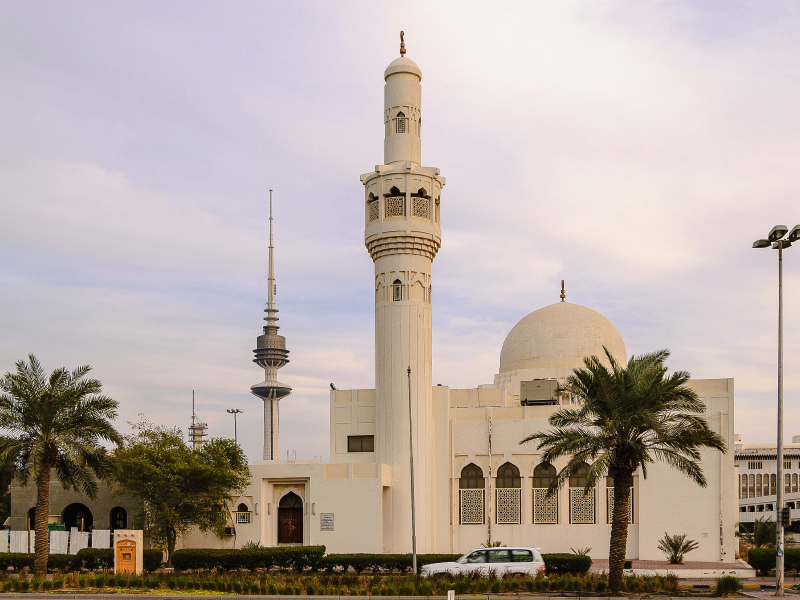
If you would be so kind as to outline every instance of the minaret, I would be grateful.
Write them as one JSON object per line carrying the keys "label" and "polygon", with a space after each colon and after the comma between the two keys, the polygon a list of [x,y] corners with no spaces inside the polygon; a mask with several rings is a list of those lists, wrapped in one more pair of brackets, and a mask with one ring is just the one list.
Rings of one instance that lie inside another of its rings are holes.
{"label": "minaret", "polygon": [[194,450],[200,450],[204,441],[206,440],[202,439],[208,435],[205,432],[208,427],[207,423],[200,422],[195,413],[195,393],[193,389],[192,396],[192,422],[189,428],[189,435],[190,441]]}
{"label": "minaret", "polygon": [[265,369],[265,381],[252,386],[250,392],[264,401],[264,431],[263,460],[278,460],[279,444],[279,414],[278,401],[291,393],[291,388],[277,380],[277,370],[289,362],[284,336],[278,335],[277,316],[278,310],[275,306],[275,280],[274,275],[272,215],[272,190],[270,190],[270,213],[268,299],[264,319],[267,323],[263,328],[263,334],[257,337],[254,362]]}
{"label": "minaret", "polygon": [[421,71],[413,61],[404,57],[405,47],[401,45],[401,56],[390,64],[384,74],[384,162],[360,177],[365,187],[365,244],[374,262],[375,334],[376,462],[392,465],[391,506],[384,508],[384,515],[390,514],[391,547],[384,542],[384,551],[407,552],[411,550],[408,386],[407,367],[411,368],[411,393],[416,496],[416,529],[420,552],[432,547],[432,540],[426,540],[433,530],[432,465],[430,454],[432,446],[432,349],[431,266],[441,242],[440,213],[440,194],[445,182],[438,169],[421,166]]}

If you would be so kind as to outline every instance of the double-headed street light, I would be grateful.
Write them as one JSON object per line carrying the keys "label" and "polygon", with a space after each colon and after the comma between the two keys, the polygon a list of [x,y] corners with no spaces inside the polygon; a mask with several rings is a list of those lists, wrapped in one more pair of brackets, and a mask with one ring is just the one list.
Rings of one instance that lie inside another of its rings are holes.
{"label": "double-headed street light", "polygon": [[759,239],[753,243],[753,248],[772,248],[778,250],[779,273],[778,339],[778,417],[777,440],[777,486],[776,509],[773,513],[776,517],[776,596],[784,596],[784,533],[783,502],[784,487],[783,462],[783,318],[782,285],[782,255],[783,249],[791,247],[792,243],[800,240],[800,225],[796,225],[787,236],[788,227],[781,225],[776,225],[770,232],[766,239]]}
{"label": "double-headed street light", "polygon": [[237,408],[238,409],[226,409],[226,413],[233,414],[234,418],[234,423],[235,443],[239,444],[238,443],[237,434],[237,418],[236,420],[237,414],[241,414],[243,411]]}

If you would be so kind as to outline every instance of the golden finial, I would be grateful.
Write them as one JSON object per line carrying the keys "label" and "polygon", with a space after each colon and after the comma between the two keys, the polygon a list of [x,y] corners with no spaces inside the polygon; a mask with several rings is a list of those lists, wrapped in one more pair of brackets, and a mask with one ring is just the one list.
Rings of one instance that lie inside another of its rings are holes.
{"label": "golden finial", "polygon": [[404,43],[404,33],[402,30],[400,33],[401,44],[400,47],[400,52],[402,58],[405,55],[406,51]]}
{"label": "golden finial", "polygon": [[561,302],[564,302],[565,300],[565,291],[564,280],[562,280],[561,283],[561,295],[560,293]]}

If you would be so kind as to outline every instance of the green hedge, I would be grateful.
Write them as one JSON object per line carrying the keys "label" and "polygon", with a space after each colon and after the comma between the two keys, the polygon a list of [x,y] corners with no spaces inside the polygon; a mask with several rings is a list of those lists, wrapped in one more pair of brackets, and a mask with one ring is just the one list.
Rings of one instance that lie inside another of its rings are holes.
{"label": "green hedge", "polygon": [[592,564],[591,558],[587,555],[583,555],[564,553],[555,553],[553,554],[542,554],[547,574],[568,574],[584,573],[588,572]]}
{"label": "green hedge", "polygon": [[[352,554],[329,554],[322,559],[320,568],[334,570],[351,568],[358,572],[382,569],[406,571],[412,568],[412,554],[380,554],[354,553]],[[418,567],[428,564],[457,561],[462,555],[460,554],[418,554],[417,559]]]}
{"label": "green hedge", "polygon": [[[72,557],[72,568],[77,570],[84,568],[89,570],[104,569],[112,569],[114,560],[113,549],[84,548],[78,551],[78,553]],[[161,550],[155,549],[143,549],[143,567],[145,571],[152,572],[159,568],[163,559],[163,554]]]}
{"label": "green hedge", "polygon": [[[25,567],[32,569],[35,555],[32,553],[0,553],[0,570],[6,571],[10,567],[17,569]],[[74,556],[67,554],[50,554],[48,557],[48,569],[56,569],[67,570],[71,568]]]}
{"label": "green hedge", "polygon": [[212,569],[233,570],[243,568],[252,570],[259,568],[268,569],[274,567],[301,570],[307,568],[318,569],[325,551],[325,546],[286,546],[236,550],[214,549],[186,549],[176,550],[172,555],[172,566],[177,570],[200,569]]}
{"label": "green hedge", "polygon": [[[748,552],[748,563],[755,569],[759,571],[762,575],[766,576],[770,570],[775,569],[776,559],[776,548],[751,548]],[[785,571],[795,571],[796,574],[800,569],[800,548],[786,548],[784,551],[784,565]]]}

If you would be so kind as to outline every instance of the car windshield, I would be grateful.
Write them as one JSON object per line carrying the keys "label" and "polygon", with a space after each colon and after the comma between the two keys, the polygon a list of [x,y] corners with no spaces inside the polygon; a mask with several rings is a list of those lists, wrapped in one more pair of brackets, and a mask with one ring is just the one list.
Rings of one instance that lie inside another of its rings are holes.
{"label": "car windshield", "polygon": [[459,562],[463,564],[486,563],[487,559],[486,552],[484,551],[474,551],[462,558]]}

